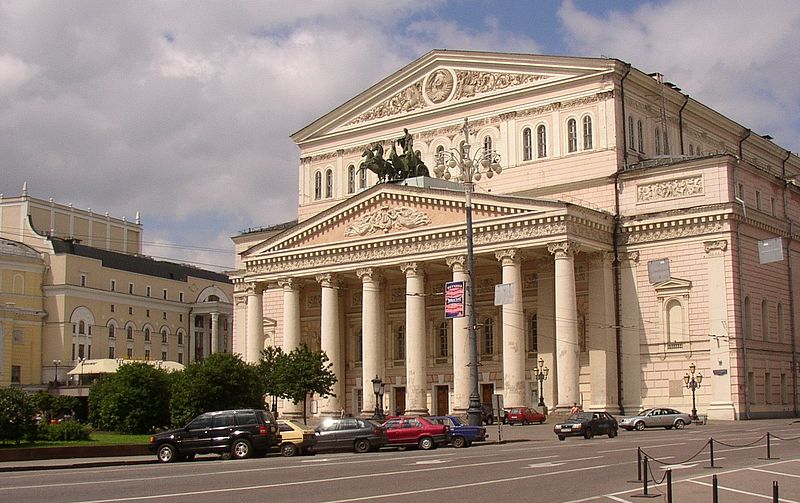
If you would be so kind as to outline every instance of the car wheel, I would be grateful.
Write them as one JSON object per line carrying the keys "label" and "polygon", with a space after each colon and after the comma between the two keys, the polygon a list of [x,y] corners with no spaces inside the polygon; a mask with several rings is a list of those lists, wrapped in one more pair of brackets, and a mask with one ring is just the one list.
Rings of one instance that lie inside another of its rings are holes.
{"label": "car wheel", "polygon": [[522,424],[524,425],[528,425],[530,424],[528,420],[524,420]]}
{"label": "car wheel", "polygon": [[559,442],[560,441],[564,441],[566,438],[566,436],[562,435],[558,435]]}
{"label": "car wheel", "polygon": [[611,428],[610,430],[609,428],[608,436],[609,438],[613,438],[617,436],[617,430],[613,428]]}
{"label": "car wheel", "polygon": [[418,445],[420,449],[425,450],[429,450],[434,448],[434,443],[431,437],[424,437],[419,440]]}
{"label": "car wheel", "polygon": [[250,442],[246,439],[238,439],[234,441],[231,450],[231,456],[236,459],[245,459],[251,456],[252,452],[252,446]]}
{"label": "car wheel", "polygon": [[675,421],[674,426],[677,429],[683,429],[685,425],[685,422],[681,419],[679,419]]}
{"label": "car wheel", "polygon": [[357,453],[367,453],[370,449],[370,444],[368,440],[364,439],[357,439],[354,443],[354,451]]}
{"label": "car wheel", "polygon": [[467,443],[464,437],[460,436],[456,436],[455,438],[454,436],[451,442],[453,447],[456,448],[462,448],[467,447]]}
{"label": "car wheel", "polygon": [[298,449],[296,445],[290,442],[286,442],[281,445],[281,455],[287,457],[292,457],[298,454]]}
{"label": "car wheel", "polygon": [[591,428],[587,428],[587,429],[584,434],[584,438],[586,439],[590,439],[594,436],[593,432]]}
{"label": "car wheel", "polygon": [[645,425],[643,421],[638,421],[634,426],[634,428],[638,431],[642,431],[645,429]]}
{"label": "car wheel", "polygon": [[175,461],[177,458],[177,453],[175,448],[172,444],[164,443],[158,449],[157,454],[159,462],[167,463]]}

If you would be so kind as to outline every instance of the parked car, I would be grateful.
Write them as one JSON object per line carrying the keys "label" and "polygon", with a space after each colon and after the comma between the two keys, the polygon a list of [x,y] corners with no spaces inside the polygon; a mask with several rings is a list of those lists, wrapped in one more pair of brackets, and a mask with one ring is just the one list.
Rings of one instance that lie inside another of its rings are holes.
{"label": "parked car", "polygon": [[514,407],[509,409],[508,409],[505,415],[505,422],[510,425],[518,423],[525,425],[533,423],[543,424],[546,419],[544,415],[535,410],[528,407]]}
{"label": "parked car", "polygon": [[495,420],[495,416],[494,411],[492,405],[488,404],[481,404],[481,415],[483,423],[487,425],[492,425]]}
{"label": "parked car", "polygon": [[589,439],[598,434],[607,434],[609,438],[613,438],[617,436],[618,430],[618,422],[612,415],[606,412],[580,412],[570,415],[564,422],[554,425],[554,431],[559,440],[563,441],[568,436],[582,436],[587,439]]}
{"label": "parked car", "polygon": [[619,421],[619,426],[629,431],[634,430],[641,430],[652,427],[663,427],[667,429],[683,429],[685,425],[691,423],[691,415],[669,408],[652,408],[641,411],[638,415],[630,417],[622,417]]}
{"label": "parked car", "polygon": [[197,454],[217,453],[224,454],[228,453],[235,458],[242,459],[257,455],[264,455],[269,449],[281,444],[281,438],[276,421],[270,412],[263,410],[247,409],[207,412],[199,415],[184,427],[155,434],[150,437],[149,450],[157,455],[159,461],[167,462],[194,457]]}
{"label": "parked car", "polygon": [[378,449],[387,444],[388,440],[385,430],[379,425],[368,420],[359,418],[347,417],[343,418],[327,418],[315,429],[317,442],[314,451],[333,450],[352,450],[358,453],[363,453]]}
{"label": "parked car", "polygon": [[446,445],[449,441],[450,435],[449,426],[441,424],[435,424],[426,418],[409,416],[392,417],[383,424],[383,428],[386,432],[389,443],[388,445],[399,446],[416,446],[424,450],[432,449],[442,445]]}
{"label": "parked car", "polygon": [[487,440],[487,435],[486,428],[482,426],[473,426],[461,421],[458,417],[449,415],[447,416],[432,416],[427,418],[431,423],[444,425],[449,427],[450,431],[450,443],[453,447],[460,448],[469,446],[474,442],[481,442]]}
{"label": "parked car", "polygon": [[313,452],[313,449],[317,442],[316,433],[313,429],[306,426],[294,420],[288,419],[283,420],[278,420],[278,426],[282,439],[280,446],[280,451],[283,456],[291,457],[300,454],[309,454]]}

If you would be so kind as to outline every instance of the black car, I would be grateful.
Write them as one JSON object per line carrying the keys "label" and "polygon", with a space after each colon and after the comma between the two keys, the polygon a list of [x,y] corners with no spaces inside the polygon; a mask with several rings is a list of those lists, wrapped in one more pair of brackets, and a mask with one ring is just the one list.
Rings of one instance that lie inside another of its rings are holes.
{"label": "black car", "polygon": [[167,462],[194,457],[195,454],[217,453],[222,454],[230,453],[233,458],[242,459],[255,455],[263,455],[271,448],[280,444],[281,438],[275,419],[269,411],[251,409],[208,412],[200,415],[182,428],[158,433],[150,437],[149,451],[156,453],[160,462]]}
{"label": "black car", "polygon": [[613,438],[617,436],[618,430],[618,422],[612,415],[606,412],[580,412],[570,415],[564,422],[554,425],[554,431],[559,440],[563,441],[568,436],[582,436],[587,439],[589,439],[598,434],[607,434],[609,438]]}
{"label": "black car", "polygon": [[315,429],[317,441],[313,451],[336,450],[352,450],[358,453],[362,453],[378,449],[386,445],[388,441],[386,431],[377,424],[365,419],[349,417],[343,418],[327,418]]}

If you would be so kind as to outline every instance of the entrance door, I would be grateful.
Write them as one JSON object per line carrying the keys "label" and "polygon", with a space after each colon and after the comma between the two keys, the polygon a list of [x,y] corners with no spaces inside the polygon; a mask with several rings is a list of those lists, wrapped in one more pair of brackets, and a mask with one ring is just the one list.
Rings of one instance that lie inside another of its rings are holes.
{"label": "entrance door", "polygon": [[481,399],[481,403],[483,404],[492,405],[492,397],[494,393],[494,384],[481,384],[481,389],[480,393]]}
{"label": "entrance door", "polygon": [[395,415],[402,415],[405,413],[406,403],[406,387],[394,387],[394,398],[395,410],[393,411]]}
{"label": "entrance door", "polygon": [[447,415],[449,412],[449,390],[448,386],[444,385],[445,386],[436,386],[436,415]]}

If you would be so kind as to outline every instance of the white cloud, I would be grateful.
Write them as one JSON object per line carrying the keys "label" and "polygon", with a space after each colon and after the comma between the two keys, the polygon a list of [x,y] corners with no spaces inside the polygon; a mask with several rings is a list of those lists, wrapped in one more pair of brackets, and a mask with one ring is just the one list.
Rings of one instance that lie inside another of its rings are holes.
{"label": "white cloud", "polygon": [[611,11],[603,16],[590,14],[578,8],[571,0],[566,0],[559,12],[575,52],[590,56],[605,55],[621,59],[646,72],[659,72],[694,98],[761,134],[770,134],[784,147],[796,150],[800,147],[797,131],[800,108],[800,53],[797,49],[800,45],[800,3],[790,0],[770,0],[758,2],[732,2],[725,0],[680,0],[644,3],[632,12]]}
{"label": "white cloud", "polygon": [[5,95],[17,90],[28,82],[37,72],[36,66],[27,64],[20,59],[9,54],[0,54],[0,96]]}

